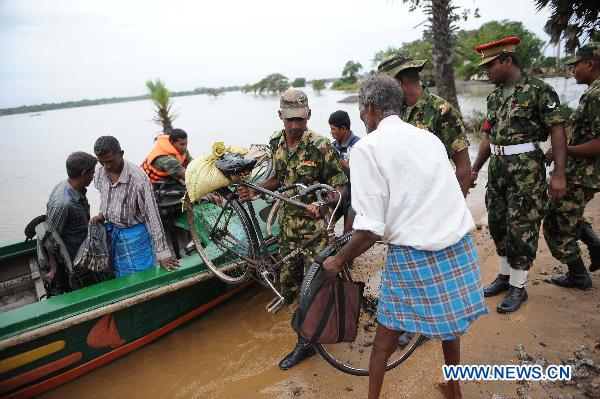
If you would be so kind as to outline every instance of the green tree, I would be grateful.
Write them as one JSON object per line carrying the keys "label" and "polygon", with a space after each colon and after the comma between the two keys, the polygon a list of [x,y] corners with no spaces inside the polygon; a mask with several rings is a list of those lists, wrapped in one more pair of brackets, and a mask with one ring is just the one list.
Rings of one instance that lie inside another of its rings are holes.
{"label": "green tree", "polygon": [[598,16],[600,13],[600,1],[596,0],[536,0],[536,4],[538,11],[546,7],[550,8],[551,14],[544,28],[551,38],[550,42],[555,45],[560,43],[562,37],[565,39],[565,48],[567,52],[574,52],[576,48],[580,45],[580,40],[593,39],[594,35],[598,36],[598,31],[600,31],[600,20]]}
{"label": "green tree", "polygon": [[472,50],[478,44],[491,42],[507,36],[517,36],[521,39],[521,43],[517,48],[517,56],[523,68],[528,68],[536,61],[541,54],[541,50],[544,42],[532,32],[525,28],[522,22],[503,20],[501,21],[491,21],[481,25],[478,29],[472,30],[462,30],[457,33],[454,47],[455,57],[454,65],[457,76],[467,79],[477,72],[476,64],[481,61],[481,56]]}
{"label": "green tree", "polygon": [[207,90],[207,94],[215,98],[216,98],[219,96],[224,94],[222,89],[210,88],[208,89]]}
{"label": "green tree", "polygon": [[342,72],[342,78],[348,83],[355,83],[357,80],[357,75],[362,68],[363,68],[361,64],[359,62],[355,62],[350,60],[345,65]]}
{"label": "green tree", "polygon": [[323,80],[314,80],[312,83],[312,87],[314,91],[315,91],[319,94],[325,87],[325,81]]}
{"label": "green tree", "polygon": [[305,87],[306,83],[306,79],[302,77],[298,77],[292,82],[292,86],[295,87]]}
{"label": "green tree", "polygon": [[274,93],[272,94],[280,93],[286,90],[290,85],[287,77],[281,74],[277,73],[273,73],[264,78],[256,84],[256,90],[260,95],[265,91],[268,93]]}
{"label": "green tree", "polygon": [[153,119],[153,121],[162,127],[164,134],[169,134],[172,130],[172,121],[177,117],[171,113],[172,105],[170,100],[171,94],[162,81],[158,77],[154,81],[150,80],[146,80],[146,86],[149,92],[150,98],[156,106],[156,115]]}

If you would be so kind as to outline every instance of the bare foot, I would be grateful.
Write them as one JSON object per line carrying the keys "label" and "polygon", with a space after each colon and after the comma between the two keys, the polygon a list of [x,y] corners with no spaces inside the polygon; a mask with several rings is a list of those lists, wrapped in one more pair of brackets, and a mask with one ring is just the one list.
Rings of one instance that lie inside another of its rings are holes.
{"label": "bare foot", "polygon": [[435,386],[443,395],[445,399],[462,399],[462,396],[458,382],[459,381],[447,381],[449,382],[439,383]]}

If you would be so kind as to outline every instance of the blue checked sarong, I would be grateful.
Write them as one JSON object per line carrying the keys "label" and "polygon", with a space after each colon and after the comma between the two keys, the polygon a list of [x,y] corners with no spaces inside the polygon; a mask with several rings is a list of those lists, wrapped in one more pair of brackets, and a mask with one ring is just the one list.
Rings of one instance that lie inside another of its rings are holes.
{"label": "blue checked sarong", "polygon": [[140,224],[127,228],[121,228],[116,226],[111,223],[107,223],[107,230],[110,235],[112,246],[113,265],[115,270],[116,277],[125,276],[136,272],[154,267],[156,261],[153,253],[151,237],[147,229],[145,224]]}
{"label": "blue checked sarong", "polygon": [[453,340],[467,332],[469,324],[481,315],[488,313],[484,301],[479,269],[480,267],[476,250],[470,235],[468,234],[457,243],[439,251],[425,251],[406,246],[389,245],[386,265],[382,272],[381,294],[378,303],[378,322],[388,328],[394,330],[402,330],[422,334],[433,340]]}

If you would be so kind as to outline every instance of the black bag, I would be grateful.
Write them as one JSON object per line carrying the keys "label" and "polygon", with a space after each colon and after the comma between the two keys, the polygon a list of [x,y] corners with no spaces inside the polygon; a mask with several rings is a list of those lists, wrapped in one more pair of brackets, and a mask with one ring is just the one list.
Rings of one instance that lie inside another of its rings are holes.
{"label": "black bag", "polygon": [[327,274],[319,262],[315,262],[311,266],[303,281],[299,295],[299,305],[292,321],[292,326],[299,336],[312,343],[329,344],[344,342],[352,342],[356,339],[362,295],[364,290],[364,282],[351,282],[343,280],[338,276],[333,277]]}
{"label": "black bag", "polygon": [[108,234],[104,225],[99,223],[90,223],[88,226],[88,235],[78,250],[77,254],[73,262],[73,267],[84,270],[86,269],[93,272],[104,273],[111,271],[111,254]]}

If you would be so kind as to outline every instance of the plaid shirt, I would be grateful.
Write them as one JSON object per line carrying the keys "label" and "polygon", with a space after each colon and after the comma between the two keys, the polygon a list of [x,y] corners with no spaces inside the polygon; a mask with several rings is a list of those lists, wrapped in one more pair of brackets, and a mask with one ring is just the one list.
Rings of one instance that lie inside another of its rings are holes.
{"label": "plaid shirt", "polygon": [[100,191],[100,212],[106,220],[121,228],[131,227],[145,222],[152,238],[152,243],[156,258],[160,260],[171,257],[171,252],[166,241],[154,194],[147,176],[140,167],[124,159],[124,166],[117,182],[112,184],[109,176],[102,166],[98,166],[94,180],[95,187]]}

